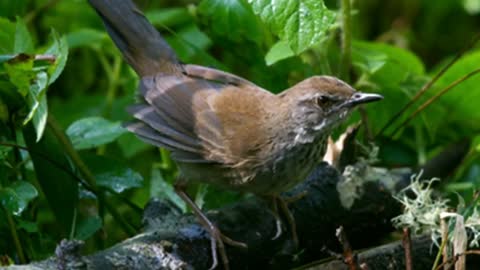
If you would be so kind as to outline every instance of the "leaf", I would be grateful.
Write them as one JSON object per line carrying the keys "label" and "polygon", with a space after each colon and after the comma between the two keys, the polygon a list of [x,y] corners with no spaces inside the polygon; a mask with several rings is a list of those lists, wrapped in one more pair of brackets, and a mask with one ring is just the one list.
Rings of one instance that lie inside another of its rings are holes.
{"label": "leaf", "polygon": [[143,177],[138,173],[127,166],[127,165],[120,161],[108,158],[108,157],[89,154],[84,154],[82,156],[95,177],[97,185],[100,186],[106,187],[118,193],[120,193],[128,189],[139,187],[143,186]]}
{"label": "leaf", "polygon": [[34,51],[33,42],[29,32],[28,31],[27,27],[23,21],[20,17],[17,17],[16,29],[15,33],[14,48],[13,52],[16,53],[34,53]]}
{"label": "leaf", "polygon": [[208,36],[202,32],[200,30],[196,25],[192,24],[183,28],[178,32],[176,36],[167,39],[167,40],[179,57],[183,60],[188,61],[198,54],[201,53],[212,43]]}
{"label": "leaf", "polygon": [[85,219],[77,225],[77,230],[75,234],[75,239],[86,240],[92,236],[97,231],[102,228],[102,221],[100,217],[98,216],[92,216]]}
{"label": "leaf", "polygon": [[191,16],[186,8],[164,8],[160,9],[152,10],[146,12],[145,14],[148,19],[153,25],[160,26],[168,26],[170,27],[183,24],[192,21],[192,17]]}
{"label": "leaf", "polygon": [[177,195],[172,186],[165,181],[159,169],[152,169],[151,172],[151,182],[150,180],[151,185],[150,187],[151,197],[166,198],[173,202],[176,206],[184,212],[186,212],[187,208],[185,202]]}
{"label": "leaf", "polygon": [[33,70],[33,64],[34,60],[33,56],[28,55],[24,54],[19,54],[6,63],[4,64],[5,70],[8,76],[11,83],[17,87],[18,92],[25,98],[29,92],[30,82],[37,76]]}
{"label": "leaf", "polygon": [[18,228],[19,228],[23,229],[29,233],[34,233],[39,232],[39,228],[37,224],[37,223],[26,220],[19,218],[17,220]]}
{"label": "leaf", "polygon": [[76,48],[85,46],[97,49],[101,47],[102,42],[108,38],[108,35],[104,31],[100,31],[93,29],[84,28],[70,33],[65,36],[67,43],[70,48]]}
{"label": "leaf", "polygon": [[34,186],[29,183],[25,181],[16,181],[11,185],[7,187],[0,189],[0,202],[4,208],[8,210],[10,214],[18,216],[21,214],[28,205],[29,202],[38,196],[38,193]]}
{"label": "leaf", "polygon": [[48,78],[46,73],[42,71],[42,72],[37,73],[37,78],[29,88],[29,94],[27,97],[27,104],[30,110],[26,118],[24,119],[23,124],[27,124],[31,119],[33,123],[36,131],[36,141],[38,142],[42,136],[45,128],[48,114],[46,94],[45,94],[48,81]]}
{"label": "leaf", "polygon": [[78,196],[78,184],[77,180],[74,176],[72,165],[65,152],[62,146],[49,128],[46,129],[43,136],[40,141],[36,142],[35,129],[30,122],[23,130],[23,136],[33,163],[38,182],[48,203],[54,214],[62,232],[55,235],[59,238],[66,237],[71,230],[75,210],[77,206]]}
{"label": "leaf", "polygon": [[99,117],[89,117],[78,120],[69,126],[66,132],[73,144],[76,149],[87,149],[92,148],[112,142],[116,139],[121,135],[126,132],[124,128],[122,128],[120,122],[111,122],[103,118]]}
{"label": "leaf", "polygon": [[280,37],[281,41],[286,41],[296,55],[311,47],[318,44],[335,22],[336,17],[336,13],[328,9],[322,0],[280,0],[276,1],[264,0],[247,0],[252,7],[255,14],[259,15],[264,22],[270,27],[272,32]]}
{"label": "leaf", "polygon": [[[480,74],[477,74],[456,86],[439,99],[440,103],[439,106],[443,106],[448,112],[442,120],[445,124],[451,121],[464,124],[463,126],[470,128],[471,132],[478,133],[478,128],[480,128],[480,111],[478,108],[478,100],[480,100]],[[465,56],[454,65],[447,70],[444,74],[435,84],[432,92],[437,92],[446,87],[454,81],[479,68],[480,58],[480,53],[478,51]]]}
{"label": "leaf", "polygon": [[352,43],[352,61],[354,65],[358,67],[363,71],[371,75],[370,80],[382,86],[397,86],[400,82],[405,81],[410,75],[425,75],[425,69],[423,64],[419,58],[411,52],[397,47],[382,43],[359,41],[357,40]]}
{"label": "leaf", "polygon": [[200,18],[205,20],[205,24],[209,26],[210,30],[215,33],[229,38],[234,41],[240,41],[246,39],[260,44],[264,39],[263,26],[258,18],[256,17],[251,8],[244,0],[202,0],[198,6],[198,13],[201,15]]}
{"label": "leaf", "polygon": [[281,60],[294,56],[294,53],[286,41],[279,41],[274,45],[270,48],[269,52],[266,54],[265,59],[267,65],[271,65]]}
{"label": "leaf", "polygon": [[48,81],[48,85],[52,84],[60,75],[64,68],[68,57],[68,46],[67,41],[65,37],[60,38],[56,32],[52,31],[51,35],[53,40],[53,44],[45,51],[45,54],[52,54],[56,56],[56,59],[54,63],[48,67],[48,74],[49,78]]}
{"label": "leaf", "polygon": [[16,28],[16,24],[11,22],[8,20],[2,17],[0,17],[0,53],[3,54],[12,54],[14,51],[15,36]]}

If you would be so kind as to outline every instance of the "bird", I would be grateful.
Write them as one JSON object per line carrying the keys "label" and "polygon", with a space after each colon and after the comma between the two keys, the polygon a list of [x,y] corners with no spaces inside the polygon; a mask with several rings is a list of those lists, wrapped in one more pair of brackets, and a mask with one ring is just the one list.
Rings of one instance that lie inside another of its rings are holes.
{"label": "bird", "polygon": [[131,0],[88,0],[103,21],[107,31],[127,62],[140,77],[138,102],[127,109],[134,119],[124,126],[140,139],[150,144],[167,149],[178,166],[179,175],[174,186],[177,193],[190,207],[211,236],[212,260],[212,269],[218,265],[217,250],[221,257],[224,269],[229,269],[224,243],[239,247],[247,247],[244,243],[233,240],[222,234],[188,195],[185,190],[189,183],[196,182],[211,184],[230,190],[252,193],[260,197],[269,199],[277,224],[277,232],[274,238],[279,236],[281,230],[278,207],[283,211],[291,228],[294,241],[298,243],[294,220],[285,201],[279,195],[304,180],[321,160],[325,152],[327,139],[334,128],[346,120],[356,106],[382,99],[380,94],[358,92],[348,84],[333,76],[314,76],[306,79],[277,94],[271,92],[239,76],[213,68],[181,62],[166,41]]}

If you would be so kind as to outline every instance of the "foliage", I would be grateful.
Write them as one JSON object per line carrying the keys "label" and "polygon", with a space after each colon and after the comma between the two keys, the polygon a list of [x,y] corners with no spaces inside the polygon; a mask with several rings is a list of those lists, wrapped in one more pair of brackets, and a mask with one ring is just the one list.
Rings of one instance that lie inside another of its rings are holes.
{"label": "foliage", "polygon": [[[143,143],[122,128],[121,123],[129,120],[124,107],[134,102],[138,78],[123,60],[107,34],[97,15],[88,5],[87,1],[60,1],[23,0],[19,1],[0,1],[0,240],[0,253],[19,263],[44,258],[53,253],[55,244],[62,238],[77,238],[86,240],[88,252],[100,250],[136,232],[140,226],[141,210],[152,196],[167,198],[186,211],[185,204],[176,196],[172,187],[177,171],[167,152]],[[380,146],[380,165],[416,167],[451,143],[467,137],[473,141],[469,155],[445,190],[458,192],[467,203],[480,184],[480,114],[477,106],[480,101],[480,76],[474,76],[458,85],[434,102],[405,126],[398,126],[421,104],[458,79],[479,68],[480,51],[474,47],[449,69],[418,102],[387,129],[382,129],[395,114],[465,46],[478,28],[479,10],[473,1],[387,1],[354,1],[352,15],[353,23],[351,54],[351,84],[360,91],[378,92],[385,96],[384,101],[365,108],[368,115],[368,129]],[[149,20],[155,25],[184,62],[216,67],[242,76],[276,93],[305,78],[317,74],[338,75],[342,56],[339,35],[342,31],[339,1],[297,0],[292,1],[240,0],[202,0],[190,5],[180,1],[137,1]],[[200,185],[191,190],[204,208],[215,207],[239,199],[242,195]],[[357,113],[350,123],[361,119]]]}

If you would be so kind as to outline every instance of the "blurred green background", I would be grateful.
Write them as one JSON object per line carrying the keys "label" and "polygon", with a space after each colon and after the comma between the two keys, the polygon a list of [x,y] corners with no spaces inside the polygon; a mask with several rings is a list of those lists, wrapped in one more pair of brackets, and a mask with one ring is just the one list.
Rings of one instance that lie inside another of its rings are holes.
{"label": "blurred green background", "polygon": [[[72,0],[0,0],[0,142],[0,196],[0,256],[3,262],[24,262],[49,257],[60,239],[71,237],[86,240],[86,253],[101,250],[133,234],[140,229],[142,209],[151,197],[169,198],[185,211],[185,205],[174,195],[171,185],[177,171],[166,151],[144,144],[120,127],[120,123],[129,120],[125,107],[134,102],[138,78],[126,64],[106,33],[100,19],[86,1]],[[449,145],[466,138],[473,141],[469,154],[444,188],[445,192],[456,191],[468,202],[480,184],[480,76],[473,77],[452,89],[394,134],[394,130],[421,104],[456,80],[480,67],[480,51],[475,44],[416,104],[380,135],[380,130],[424,85],[480,32],[480,0],[407,0],[397,1],[363,0],[352,2],[352,70],[343,77],[359,90],[382,93],[386,100],[366,108],[369,130],[380,150],[379,165],[389,167],[416,167]],[[273,92],[278,92],[307,77],[317,74],[339,75],[341,54],[340,46],[341,20],[338,1],[324,1],[328,10],[305,0],[306,8],[314,11],[304,25],[320,27],[306,30],[312,36],[298,37],[302,29],[288,26],[281,14],[261,12],[270,1],[222,0],[183,1],[144,1],[135,1],[173,48],[183,62],[211,66],[240,75]],[[211,186],[197,185],[190,188],[198,204],[205,208],[214,208],[238,199],[244,195],[218,190]],[[56,62],[35,60],[34,55],[55,54]],[[298,11],[299,1],[278,1]],[[15,145],[26,146],[31,150],[31,154]],[[349,123],[360,120],[358,112]],[[61,139],[69,138],[73,147]],[[325,17],[324,24],[314,24]]]}

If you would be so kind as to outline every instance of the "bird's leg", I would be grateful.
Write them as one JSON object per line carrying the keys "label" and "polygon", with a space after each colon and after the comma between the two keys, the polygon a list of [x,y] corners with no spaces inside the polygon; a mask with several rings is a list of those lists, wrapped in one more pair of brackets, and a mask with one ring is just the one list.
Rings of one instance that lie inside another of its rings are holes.
{"label": "bird's leg", "polygon": [[275,196],[275,198],[278,202],[280,206],[280,208],[285,216],[290,227],[291,233],[292,233],[292,237],[295,248],[298,248],[299,244],[298,236],[297,234],[296,225],[294,217],[288,207],[287,203],[283,198],[279,196]]}
{"label": "bird's leg", "polygon": [[270,239],[275,240],[277,239],[281,236],[282,232],[282,223],[278,210],[278,205],[277,201],[276,196],[269,196],[264,198],[267,202],[270,208],[275,219],[276,227],[276,232],[275,236]]}
{"label": "bird's leg", "polygon": [[246,248],[248,246],[244,243],[235,241],[223,235],[220,231],[208,218],[195,203],[189,196],[185,191],[185,182],[178,180],[174,185],[176,193],[189,205],[200,222],[205,229],[210,233],[211,239],[211,244],[212,258],[213,262],[210,269],[214,269],[218,264],[217,251],[217,247],[220,254],[223,264],[225,270],[229,270],[229,263],[224,244],[224,242],[232,246]]}

